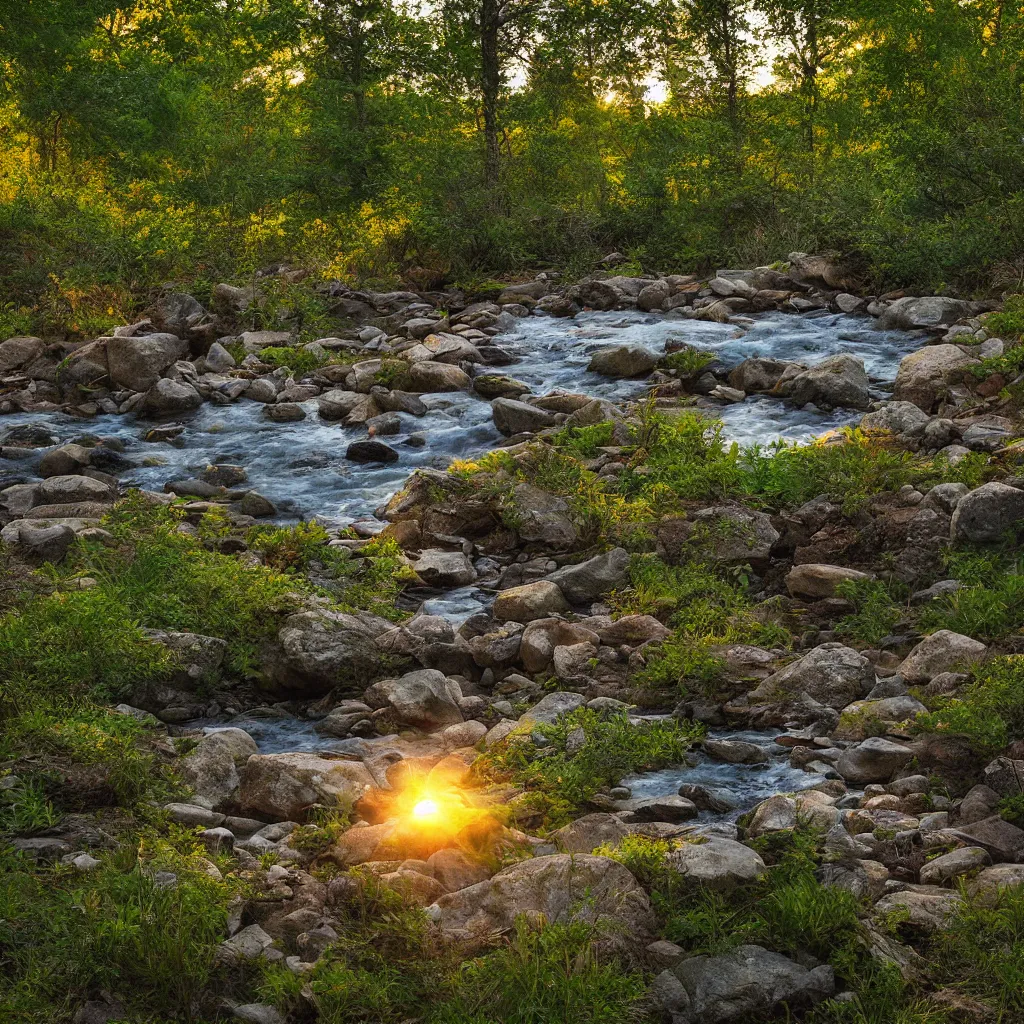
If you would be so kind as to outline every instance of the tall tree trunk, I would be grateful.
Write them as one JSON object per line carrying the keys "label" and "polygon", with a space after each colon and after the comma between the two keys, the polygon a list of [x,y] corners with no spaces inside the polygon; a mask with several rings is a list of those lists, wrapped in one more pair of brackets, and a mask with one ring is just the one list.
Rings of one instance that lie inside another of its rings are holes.
{"label": "tall tree trunk", "polygon": [[492,188],[498,185],[500,171],[500,158],[498,116],[498,104],[501,74],[499,52],[500,0],[482,0],[480,16],[481,84],[485,145],[484,175],[487,186]]}

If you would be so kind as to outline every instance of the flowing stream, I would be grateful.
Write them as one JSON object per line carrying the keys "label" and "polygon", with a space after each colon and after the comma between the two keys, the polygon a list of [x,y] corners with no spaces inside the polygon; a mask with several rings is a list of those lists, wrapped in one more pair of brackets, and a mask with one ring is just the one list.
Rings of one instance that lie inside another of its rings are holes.
{"label": "flowing stream", "polygon": [[[279,424],[263,419],[261,404],[243,400],[228,406],[206,405],[184,421],[184,431],[172,442],[147,443],[143,438],[149,426],[130,417],[103,416],[84,422],[65,415],[24,414],[5,417],[5,425],[44,424],[62,444],[86,434],[119,439],[136,467],[121,478],[125,485],[160,490],[167,481],[197,476],[210,464],[227,463],[245,467],[249,486],[273,500],[284,518],[313,517],[335,526],[368,519],[417,467],[445,468],[454,458],[472,458],[500,444],[504,440],[492,424],[490,404],[470,392],[423,396],[429,412],[420,419],[401,413],[402,433],[384,440],[401,453],[398,463],[380,467],[349,463],[344,456],[348,444],[366,436],[365,427],[348,428],[318,419],[315,399],[305,403],[306,420]],[[727,368],[753,356],[797,361],[811,365],[831,355],[847,353],[863,360],[877,397],[884,398],[902,357],[920,344],[914,334],[877,330],[871,318],[822,313],[803,315],[771,313],[727,325],[626,312],[580,314],[572,320],[529,316],[495,340],[518,360],[503,371],[525,382],[537,396],[559,388],[621,403],[644,393],[643,381],[609,379],[586,371],[592,352],[605,345],[641,345],[657,353],[685,344],[714,352]],[[785,751],[766,733],[722,734],[763,744],[772,752],[768,764],[753,766],[725,764],[696,753],[694,763],[623,780],[637,798],[674,794],[683,781],[728,792],[736,807],[717,817],[726,821],[770,795],[813,786],[821,777],[790,767]],[[779,438],[799,442],[857,421],[861,414],[846,410],[824,413],[811,407],[796,409],[770,397],[754,397],[721,410],[725,436],[742,444],[767,444]],[[250,731],[263,753],[314,750],[359,753],[369,741],[332,739],[318,734],[314,723],[283,715],[266,717],[244,716],[233,723]],[[459,623],[486,604],[486,598],[470,586],[428,599],[422,609]],[[416,433],[426,442],[418,447],[406,443]],[[12,469],[32,468],[30,463],[13,463]]]}

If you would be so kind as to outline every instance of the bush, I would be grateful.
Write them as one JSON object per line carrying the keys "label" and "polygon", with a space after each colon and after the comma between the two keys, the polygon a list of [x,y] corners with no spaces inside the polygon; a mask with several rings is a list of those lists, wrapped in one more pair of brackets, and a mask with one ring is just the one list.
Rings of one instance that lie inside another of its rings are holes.
{"label": "bush", "polygon": [[503,1024],[624,1024],[649,1020],[642,1004],[645,988],[643,976],[637,971],[624,970],[614,960],[600,957],[595,950],[591,928],[587,924],[552,925],[535,931],[520,919],[513,939],[496,951],[463,966],[457,976],[455,994],[428,1016],[429,1024],[482,1024],[486,1021],[499,1021]]}
{"label": "bush", "polygon": [[899,594],[902,598],[904,589],[897,582],[885,582],[878,580],[843,580],[837,588],[837,594],[854,604],[855,611],[841,619],[836,625],[837,634],[866,646],[874,645],[893,632],[905,612],[905,606],[897,601],[894,595]]}
{"label": "bush", "polygon": [[961,733],[970,737],[979,751],[994,753],[1006,747],[1009,742],[1024,738],[1024,654],[996,658],[973,669],[971,681],[959,697],[941,699],[937,710],[918,716],[917,724],[928,730]]}
{"label": "bush", "polygon": [[[558,813],[548,815],[547,827],[558,827],[597,792],[614,786],[631,773],[654,770],[683,762],[692,742],[701,732],[700,727],[669,720],[650,721],[633,725],[625,713],[603,717],[593,710],[581,708],[552,725],[538,724],[532,727],[548,741],[545,747],[538,747],[525,732],[517,732],[493,746],[474,762],[474,772],[479,778],[510,782],[529,791],[553,798]],[[577,732],[574,754],[567,749],[569,736]]]}
{"label": "bush", "polygon": [[[207,985],[213,976],[216,947],[226,935],[227,907],[233,893],[227,884],[213,880],[190,861],[159,843],[149,845],[145,862],[136,860],[131,847],[85,877],[69,869],[40,870],[17,856],[0,854],[0,1001],[0,1019],[41,1024],[71,1016],[75,1004],[104,989],[135,1012],[194,1019],[201,999],[212,1000]],[[174,869],[178,881],[172,886],[159,886],[152,874],[156,868]]]}

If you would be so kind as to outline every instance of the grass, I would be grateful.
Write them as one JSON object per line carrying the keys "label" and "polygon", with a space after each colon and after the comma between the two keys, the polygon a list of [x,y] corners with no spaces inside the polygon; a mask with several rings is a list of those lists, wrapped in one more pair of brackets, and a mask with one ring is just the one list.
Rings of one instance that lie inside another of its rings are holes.
{"label": "grass", "polygon": [[851,602],[855,610],[836,623],[836,633],[842,638],[854,641],[864,646],[874,645],[893,632],[906,613],[905,598],[905,588],[896,581],[866,580],[844,580],[837,586],[837,595]]}
{"label": "grass", "polygon": [[515,933],[492,949],[464,959],[457,949],[437,943],[422,912],[368,873],[356,869],[348,874],[352,882],[349,898],[335,911],[340,918],[339,938],[309,975],[301,979],[280,967],[266,970],[259,986],[259,995],[287,1012],[303,1005],[302,989],[305,985],[320,1024],[394,1024],[415,1019],[426,1024],[482,1024],[491,1020],[511,1024],[611,1024],[646,1019],[640,1012],[645,980],[639,973],[598,952],[591,929],[586,924],[551,925],[535,929],[519,919]]}
{"label": "grass", "polygon": [[[149,506],[138,496],[121,501],[103,522],[117,546],[78,542],[62,565],[41,571],[46,592],[26,597],[19,607],[0,617],[0,659],[7,669],[0,685],[0,709],[24,710],[28,691],[49,695],[55,701],[87,696],[103,699],[126,696],[136,684],[162,676],[173,668],[164,648],[147,640],[141,628],[196,632],[228,641],[225,670],[234,676],[251,676],[259,670],[259,645],[276,633],[283,615],[298,606],[299,595],[318,591],[301,573],[316,560],[322,565],[336,606],[346,610],[369,609],[396,619],[394,598],[411,576],[392,540],[370,542],[358,558],[327,546],[328,534],[314,523],[285,528],[261,528],[250,537],[256,550],[263,553],[268,564],[252,564],[205,546],[226,529],[222,516],[205,519],[197,535],[180,530],[185,512],[176,506]],[[85,577],[96,582],[84,588],[78,582]]]}
{"label": "grass", "polygon": [[259,351],[258,357],[261,362],[276,368],[287,368],[297,377],[301,377],[318,369],[329,361],[327,357],[316,352],[299,347],[267,347]]}
{"label": "grass", "polygon": [[945,731],[967,735],[980,752],[996,754],[1014,740],[1024,739],[1024,655],[1012,655],[995,658],[972,669],[971,680],[959,697],[940,699],[936,709],[918,717],[917,724],[928,731]]}
{"label": "grass", "polygon": [[[700,735],[700,727],[669,720],[631,724],[625,713],[603,717],[592,709],[582,708],[562,718],[556,725],[537,724],[532,728],[547,740],[547,746],[538,747],[531,741],[529,732],[517,732],[493,746],[476,760],[473,767],[476,777],[490,781],[509,782],[523,789],[531,799],[526,805],[540,812],[545,828],[556,828],[572,819],[598,791],[616,786],[626,774],[654,770],[683,762],[694,739]],[[567,749],[568,737],[577,730],[582,730],[582,745],[573,753]]]}
{"label": "grass", "polygon": [[986,641],[998,640],[1015,633],[1024,625],[1024,575],[1019,554],[1010,543],[990,549],[968,548],[950,553],[945,561],[948,575],[962,584],[961,589],[932,602],[921,614],[920,627],[927,631],[948,629]]}
{"label": "grass", "polygon": [[755,609],[746,594],[746,581],[742,573],[729,575],[698,563],[670,566],[654,555],[635,555],[631,563],[629,586],[612,596],[611,603],[615,614],[654,614],[665,619],[673,631],[646,659],[647,663],[633,678],[634,685],[659,690],[679,688],[682,693],[710,692],[721,675],[722,661],[713,648],[728,643],[745,643],[772,647],[789,645],[791,637],[784,627],[772,621],[770,608]]}
{"label": "grass", "polygon": [[703,369],[715,361],[716,357],[714,353],[687,346],[665,356],[661,364],[669,370],[673,370],[685,377],[698,375]]}
{"label": "grass", "polygon": [[[160,1019],[199,1020],[204,1003],[212,1011],[217,996],[208,986],[213,977],[215,948],[226,935],[227,907],[237,888],[209,877],[196,861],[196,854],[183,854],[165,842],[152,838],[137,849],[127,846],[86,876],[64,868],[39,869],[17,855],[0,853],[0,1019],[21,1024],[49,1024],[56,1020],[70,1020],[76,1004],[95,992],[107,991],[135,1014],[160,1014]],[[154,870],[174,870],[177,884],[163,888],[153,879]]]}

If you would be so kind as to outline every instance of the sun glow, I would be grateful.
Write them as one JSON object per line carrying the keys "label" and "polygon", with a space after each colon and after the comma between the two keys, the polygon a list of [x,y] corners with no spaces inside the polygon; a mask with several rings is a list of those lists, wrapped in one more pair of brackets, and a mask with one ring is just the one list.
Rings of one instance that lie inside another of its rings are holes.
{"label": "sun glow", "polygon": [[413,816],[417,819],[422,820],[435,817],[439,814],[439,807],[437,801],[430,799],[422,799],[413,807]]}

